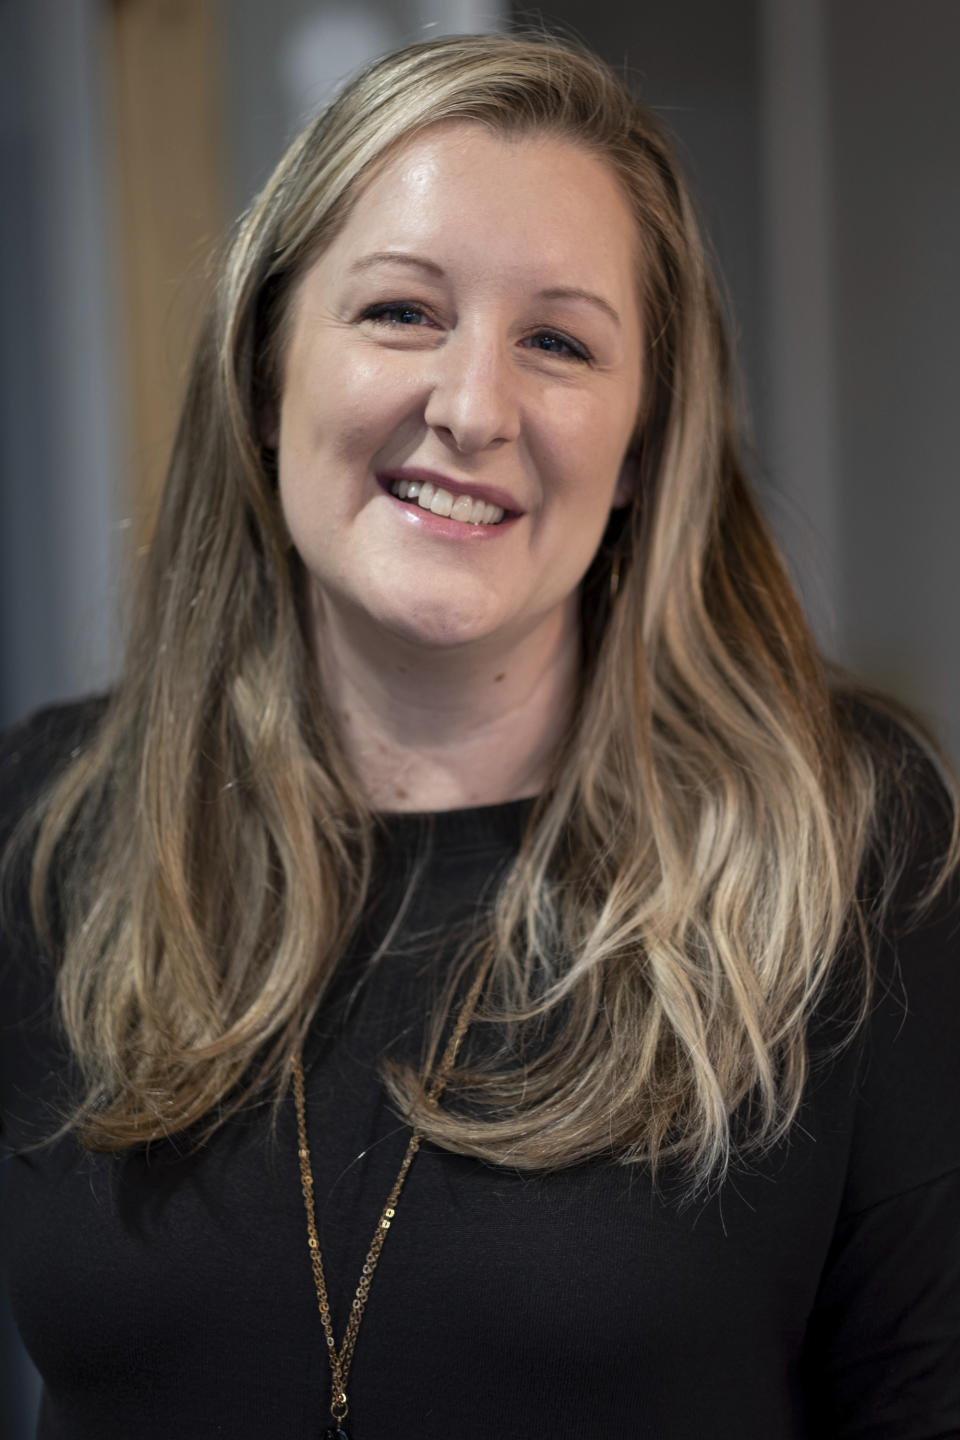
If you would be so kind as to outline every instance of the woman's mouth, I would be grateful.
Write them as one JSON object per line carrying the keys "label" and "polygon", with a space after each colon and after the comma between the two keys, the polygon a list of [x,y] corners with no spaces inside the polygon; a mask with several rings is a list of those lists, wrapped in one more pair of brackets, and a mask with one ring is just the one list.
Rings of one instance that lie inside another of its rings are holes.
{"label": "woman's mouth", "polygon": [[503,508],[465,494],[454,495],[449,491],[429,481],[399,479],[389,481],[389,494],[443,518],[449,518],[464,524],[490,526],[500,524],[506,513]]}

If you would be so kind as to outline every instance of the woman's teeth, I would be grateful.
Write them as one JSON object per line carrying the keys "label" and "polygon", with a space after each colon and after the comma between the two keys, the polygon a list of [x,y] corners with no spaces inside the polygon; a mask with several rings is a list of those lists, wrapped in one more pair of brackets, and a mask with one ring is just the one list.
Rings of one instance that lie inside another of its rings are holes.
{"label": "woman's teeth", "polygon": [[500,523],[505,513],[503,508],[466,495],[455,496],[430,482],[400,480],[391,482],[390,493],[400,499],[416,501],[419,506],[437,515],[470,524],[491,525]]}

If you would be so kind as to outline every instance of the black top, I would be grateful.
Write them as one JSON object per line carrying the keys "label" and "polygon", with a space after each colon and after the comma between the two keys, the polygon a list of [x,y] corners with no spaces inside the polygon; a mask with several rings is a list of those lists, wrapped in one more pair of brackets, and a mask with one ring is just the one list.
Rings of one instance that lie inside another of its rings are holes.
{"label": "black top", "polygon": [[[350,1379],[350,1433],[358,1440],[477,1440],[596,1435],[634,1440],[790,1440],[795,1437],[919,1440],[960,1436],[960,975],[956,913],[944,902],[910,934],[895,908],[877,952],[878,998],[863,1038],[831,1062],[819,1056],[800,1120],[787,1143],[759,1164],[737,1167],[717,1197],[687,1207],[654,1192],[642,1167],[597,1163],[534,1177],[424,1147],[413,1165],[373,1283]],[[4,1229],[15,1316],[46,1385],[39,1428],[43,1440],[86,1440],[101,1436],[317,1439],[326,1423],[329,1376],[307,1251],[291,1099],[272,1135],[266,1108],[229,1123],[199,1155],[167,1142],[123,1157],[86,1156],[69,1140],[12,1159]],[[516,851],[529,801],[390,821],[379,855],[382,881],[370,923],[316,1027],[308,1060],[308,1113],[322,1246],[338,1340],[372,1233],[408,1140],[377,1079],[378,1056],[417,1039],[448,936]],[[21,898],[8,921],[2,987],[5,1137],[14,1148],[35,1137],[66,1071],[48,1020],[50,974],[31,941]],[[79,712],[64,709],[38,718],[10,736],[0,763],[4,813],[14,816],[74,738]],[[370,945],[395,907],[412,853],[433,836],[422,884],[397,941],[355,993]],[[915,855],[901,893],[917,893],[926,863]]]}

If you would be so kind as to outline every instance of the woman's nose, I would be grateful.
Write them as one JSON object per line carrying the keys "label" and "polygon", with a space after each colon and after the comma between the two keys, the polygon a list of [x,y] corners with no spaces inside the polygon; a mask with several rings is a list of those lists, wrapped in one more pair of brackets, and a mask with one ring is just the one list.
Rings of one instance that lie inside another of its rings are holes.
{"label": "woman's nose", "polygon": [[459,452],[471,453],[516,439],[519,433],[519,410],[516,386],[518,377],[513,373],[504,343],[491,339],[484,341],[465,335],[451,335],[441,350],[434,353],[437,364],[424,414],[426,423]]}

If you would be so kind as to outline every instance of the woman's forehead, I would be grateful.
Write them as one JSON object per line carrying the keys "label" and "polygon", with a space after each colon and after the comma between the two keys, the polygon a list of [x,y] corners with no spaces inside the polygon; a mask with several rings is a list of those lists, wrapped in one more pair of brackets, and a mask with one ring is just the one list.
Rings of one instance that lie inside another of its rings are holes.
{"label": "woman's forehead", "polygon": [[606,162],[573,141],[550,134],[501,135],[473,122],[449,122],[426,129],[392,150],[365,184],[322,259],[342,273],[376,269],[390,263],[387,257],[414,257],[445,271],[495,270],[506,277],[512,271],[521,282],[535,274],[543,284],[608,294],[609,304],[616,310],[635,294],[638,251],[637,224],[618,178]]}

